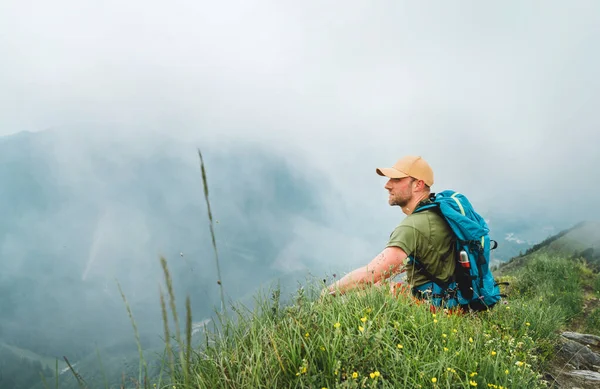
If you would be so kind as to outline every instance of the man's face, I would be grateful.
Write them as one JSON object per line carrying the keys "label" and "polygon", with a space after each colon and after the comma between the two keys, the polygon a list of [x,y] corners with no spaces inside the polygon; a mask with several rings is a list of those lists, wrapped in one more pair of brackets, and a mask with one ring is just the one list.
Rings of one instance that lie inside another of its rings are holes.
{"label": "man's face", "polygon": [[388,201],[391,206],[397,205],[401,207],[406,207],[412,198],[413,194],[413,185],[414,179],[410,177],[405,177],[403,178],[390,178],[385,186],[389,193],[389,197]]}

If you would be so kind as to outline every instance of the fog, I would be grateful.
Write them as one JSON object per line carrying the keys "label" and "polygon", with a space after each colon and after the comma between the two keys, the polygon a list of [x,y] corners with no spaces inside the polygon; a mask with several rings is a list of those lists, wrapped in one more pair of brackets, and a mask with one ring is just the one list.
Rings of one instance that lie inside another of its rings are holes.
{"label": "fog", "polygon": [[595,1],[580,1],[567,7],[562,2],[485,4],[432,2],[428,6],[398,2],[346,2],[337,5],[318,2],[195,2],[78,2],[4,1],[0,15],[0,48],[4,54],[0,68],[2,133],[70,126],[86,131],[99,131],[108,124],[131,134],[169,132],[184,140],[243,139],[264,143],[295,160],[297,155],[307,156],[312,164],[297,167],[324,170],[337,187],[345,188],[342,202],[378,203],[382,182],[373,176],[375,166],[391,164],[406,153],[422,154],[435,167],[437,188],[454,187],[486,200],[494,198],[510,209],[523,205],[523,198],[536,199],[531,206],[570,217],[574,211],[587,216],[588,208],[583,205],[597,188],[592,174],[599,161],[595,148],[599,118],[596,106],[600,55],[593,45],[600,33],[596,17],[599,6]]}
{"label": "fog", "polygon": [[[76,261],[82,281],[101,271],[108,280],[117,273],[132,294],[145,288],[147,279],[124,270],[118,257],[157,256],[168,247],[172,256],[180,253],[174,244],[158,239],[160,230],[147,230],[151,213],[122,205],[122,195],[110,185],[136,179],[137,170],[126,168],[136,159],[167,155],[177,159],[186,169],[172,171],[174,188],[167,196],[167,209],[181,211],[192,205],[199,229],[179,238],[210,249],[205,208],[199,184],[197,146],[207,155],[208,180],[218,194],[213,199],[216,219],[230,219],[250,229],[244,201],[261,195],[285,203],[286,192],[276,192],[269,168],[280,165],[292,184],[284,220],[264,204],[259,214],[264,234],[290,233],[269,258],[269,271],[345,272],[375,257],[403,213],[388,206],[383,177],[376,176],[374,168],[390,166],[404,154],[420,154],[431,163],[436,176],[433,190],[454,189],[466,194],[481,213],[503,234],[522,227],[521,235],[507,235],[507,241],[537,240],[583,220],[600,219],[600,211],[593,205],[599,186],[596,170],[600,168],[598,92],[600,4],[593,0],[570,3],[506,1],[494,4],[467,1],[415,3],[391,1],[374,2],[188,1],[4,1],[0,6],[0,136],[25,131],[56,134],[46,149],[55,165],[51,178],[70,190],[71,199],[57,217],[76,224],[78,212],[93,204],[95,228],[84,229],[86,258]],[[41,235],[61,234],[32,211],[19,217],[19,224]],[[4,236],[2,266],[16,272],[21,268],[14,259],[21,242]],[[225,233],[219,242],[250,262],[265,253],[250,250]],[[109,170],[100,176],[90,153],[98,153]],[[299,203],[294,192],[301,189],[307,192]],[[242,153],[252,149],[265,160]],[[224,275],[235,281],[245,274]],[[310,202],[310,216],[302,210]]]}

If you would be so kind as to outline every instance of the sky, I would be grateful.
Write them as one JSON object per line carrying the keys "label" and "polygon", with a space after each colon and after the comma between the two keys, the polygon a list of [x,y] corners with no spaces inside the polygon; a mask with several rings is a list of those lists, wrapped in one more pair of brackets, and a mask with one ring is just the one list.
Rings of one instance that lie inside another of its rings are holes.
{"label": "sky", "polygon": [[596,45],[600,37],[598,1],[488,2],[322,1],[169,1],[2,1],[0,7],[0,135],[67,127],[86,134],[115,130],[134,145],[141,137],[152,138],[163,132],[191,145],[222,147],[233,141],[250,141],[269,147],[302,171],[325,176],[335,191],[324,201],[340,214],[362,206],[376,215],[388,215],[383,179],[375,175],[375,167],[390,166],[404,154],[421,155],[432,164],[436,179],[433,190],[454,189],[467,194],[480,209],[497,213],[543,215],[569,224],[588,218],[600,218],[600,212],[589,205],[600,187],[595,171],[600,167],[598,102],[600,55]]}

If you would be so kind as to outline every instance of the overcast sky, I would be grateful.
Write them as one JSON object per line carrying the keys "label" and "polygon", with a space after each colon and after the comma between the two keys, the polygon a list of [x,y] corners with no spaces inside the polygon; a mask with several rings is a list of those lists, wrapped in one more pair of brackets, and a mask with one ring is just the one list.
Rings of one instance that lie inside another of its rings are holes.
{"label": "overcast sky", "polygon": [[[375,167],[390,165],[403,154],[419,154],[431,162],[436,175],[435,191],[450,188],[469,194],[477,203],[508,212],[532,207],[577,220],[600,216],[596,207],[588,205],[600,188],[597,180],[599,127],[600,1],[513,1],[491,2],[321,1],[80,1],[2,0],[0,8],[0,135],[65,127],[87,132],[112,127],[134,136],[169,131],[181,140],[197,143],[205,140],[252,139],[284,153],[300,168],[324,171],[341,195],[331,200],[350,206],[375,203],[379,212],[388,212],[382,180],[374,174]],[[502,203],[489,206],[491,199],[502,199]]]}

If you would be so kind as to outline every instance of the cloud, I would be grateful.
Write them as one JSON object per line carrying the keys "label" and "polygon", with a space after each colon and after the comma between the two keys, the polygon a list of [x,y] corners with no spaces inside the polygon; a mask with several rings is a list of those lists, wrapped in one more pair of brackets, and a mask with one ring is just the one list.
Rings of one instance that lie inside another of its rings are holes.
{"label": "cloud", "polygon": [[506,240],[510,242],[514,242],[518,244],[522,244],[527,243],[527,242],[521,239],[511,232],[512,233],[507,233],[505,239]]}

